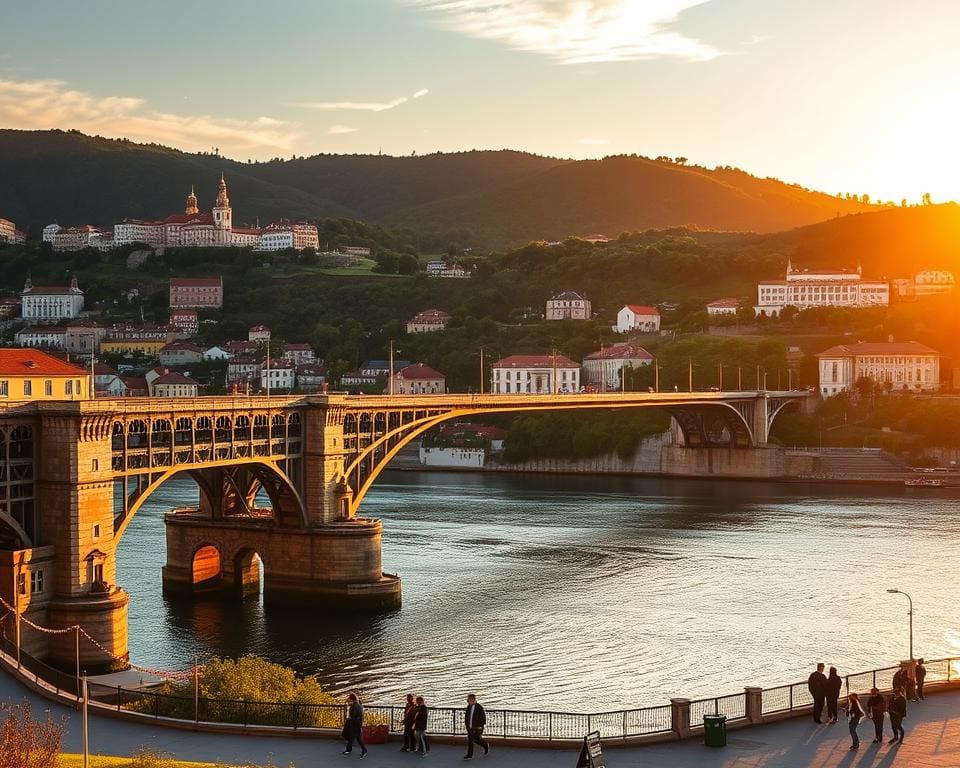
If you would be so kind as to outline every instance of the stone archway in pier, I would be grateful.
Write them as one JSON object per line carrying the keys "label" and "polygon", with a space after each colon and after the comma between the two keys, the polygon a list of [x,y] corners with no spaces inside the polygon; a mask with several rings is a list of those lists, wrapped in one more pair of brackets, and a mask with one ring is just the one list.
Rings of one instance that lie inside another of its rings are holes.
{"label": "stone archway in pier", "polygon": [[192,583],[194,592],[205,592],[218,590],[222,583],[222,565],[220,552],[218,548],[211,544],[200,546],[194,553],[192,563]]}

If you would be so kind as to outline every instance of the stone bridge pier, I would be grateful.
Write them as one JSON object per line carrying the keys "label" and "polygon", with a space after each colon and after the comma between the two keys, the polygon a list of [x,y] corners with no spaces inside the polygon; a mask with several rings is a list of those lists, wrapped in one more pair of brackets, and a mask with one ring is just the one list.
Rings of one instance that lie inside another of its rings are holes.
{"label": "stone bridge pier", "polygon": [[365,518],[336,522],[314,528],[287,530],[274,528],[270,520],[210,520],[198,512],[181,511],[169,512],[165,518],[167,559],[163,572],[163,588],[166,595],[214,594],[222,597],[240,599],[263,592],[264,601],[274,604],[295,604],[345,610],[374,611],[400,608],[400,578],[382,572],[381,552],[382,522]]}

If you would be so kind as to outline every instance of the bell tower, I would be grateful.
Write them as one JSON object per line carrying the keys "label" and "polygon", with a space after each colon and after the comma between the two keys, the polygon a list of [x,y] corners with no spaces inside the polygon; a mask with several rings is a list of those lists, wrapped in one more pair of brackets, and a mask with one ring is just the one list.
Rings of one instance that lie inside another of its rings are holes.
{"label": "bell tower", "polygon": [[197,198],[195,194],[193,186],[191,186],[191,191],[186,201],[185,213],[189,215],[196,215],[199,211]]}
{"label": "bell tower", "polygon": [[232,210],[229,200],[225,180],[222,173],[216,200],[212,211],[214,226],[214,240],[216,244],[225,245],[230,245],[232,241]]}

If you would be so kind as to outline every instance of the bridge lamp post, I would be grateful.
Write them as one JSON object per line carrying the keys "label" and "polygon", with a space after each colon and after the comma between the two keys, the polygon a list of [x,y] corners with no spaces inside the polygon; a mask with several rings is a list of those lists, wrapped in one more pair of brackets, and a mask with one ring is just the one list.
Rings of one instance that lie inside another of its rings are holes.
{"label": "bridge lamp post", "polygon": [[400,349],[394,350],[394,342],[392,339],[389,343],[389,382],[388,391],[391,396],[394,394],[394,358],[395,352],[400,352]]}
{"label": "bridge lamp post", "polygon": [[480,349],[480,371],[479,390],[479,394],[482,395],[484,394],[484,377],[485,373],[484,364],[484,350],[482,346]]}
{"label": "bridge lamp post", "polygon": [[893,594],[901,594],[907,597],[909,606],[908,612],[909,626],[909,656],[911,663],[914,659],[913,640],[913,608],[911,595],[899,589],[887,589],[886,592]]}

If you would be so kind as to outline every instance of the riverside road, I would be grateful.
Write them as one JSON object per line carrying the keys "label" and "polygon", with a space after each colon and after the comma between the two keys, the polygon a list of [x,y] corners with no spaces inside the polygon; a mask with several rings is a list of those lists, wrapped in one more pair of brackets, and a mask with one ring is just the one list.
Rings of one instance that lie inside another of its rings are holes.
{"label": "riverside road", "polygon": [[[849,737],[844,724],[818,726],[805,717],[730,732],[726,748],[708,748],[696,740],[606,751],[609,768],[949,768],[960,766],[960,691],[930,695],[925,702],[910,705],[903,746],[871,745],[872,724],[865,720],[860,726],[862,745],[858,752],[849,750]],[[319,766],[347,765],[359,760],[359,754],[341,756],[342,745],[340,741],[194,733],[91,717],[89,733],[91,753],[126,757],[142,746],[187,760],[248,765],[252,763],[311,768]],[[500,747],[491,738],[491,753],[474,758],[474,764],[500,768],[575,767],[578,752]],[[66,723],[64,748],[68,753],[81,751],[80,716],[74,711],[28,692],[6,672],[0,674],[0,704],[29,700],[35,717],[48,710]],[[371,745],[364,768],[396,768],[413,765],[449,766],[462,765],[463,747],[436,745],[427,759],[399,752],[398,740],[384,745]]]}

